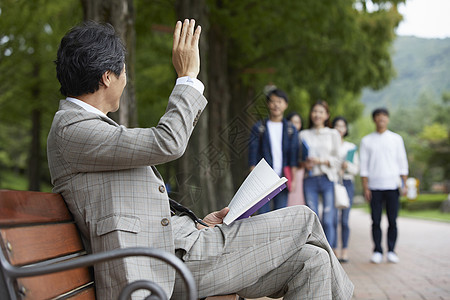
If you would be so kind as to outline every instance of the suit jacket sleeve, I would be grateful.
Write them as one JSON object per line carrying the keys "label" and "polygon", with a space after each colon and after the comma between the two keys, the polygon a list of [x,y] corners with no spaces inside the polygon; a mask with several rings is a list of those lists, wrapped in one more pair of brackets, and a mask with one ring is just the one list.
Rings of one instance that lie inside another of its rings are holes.
{"label": "suit jacket sleeve", "polygon": [[184,153],[190,136],[200,114],[206,105],[207,101],[197,90],[187,85],[176,85],[169,99],[166,111],[156,127],[148,128],[138,128],[132,129],[111,124],[107,122],[99,122],[98,118],[72,118],[66,114],[61,114],[71,121],[61,122],[62,126],[56,132],[58,143],[64,160],[70,164],[73,169],[79,172],[93,172],[126,169],[144,166],[161,164],[176,159]]}

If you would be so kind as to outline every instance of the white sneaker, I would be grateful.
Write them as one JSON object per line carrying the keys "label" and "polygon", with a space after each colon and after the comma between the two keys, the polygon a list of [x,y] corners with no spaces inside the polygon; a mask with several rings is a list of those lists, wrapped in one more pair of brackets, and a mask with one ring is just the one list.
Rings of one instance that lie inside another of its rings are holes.
{"label": "white sneaker", "polygon": [[370,261],[373,263],[378,264],[380,264],[382,261],[383,257],[382,253],[378,252],[374,252],[372,256]]}
{"label": "white sneaker", "polygon": [[388,251],[387,258],[388,262],[393,263],[398,263],[399,261],[399,259],[395,252],[390,251],[389,253]]}

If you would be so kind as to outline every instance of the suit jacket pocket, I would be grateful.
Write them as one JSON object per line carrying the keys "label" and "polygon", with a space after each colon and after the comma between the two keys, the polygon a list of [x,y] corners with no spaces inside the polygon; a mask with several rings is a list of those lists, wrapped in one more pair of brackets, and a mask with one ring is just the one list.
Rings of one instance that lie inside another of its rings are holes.
{"label": "suit jacket pocket", "polygon": [[97,221],[96,230],[97,236],[101,236],[108,233],[115,231],[123,231],[127,232],[136,233],[140,232],[141,228],[140,227],[140,220],[138,217],[127,215],[128,216],[120,215],[112,215],[101,219]]}

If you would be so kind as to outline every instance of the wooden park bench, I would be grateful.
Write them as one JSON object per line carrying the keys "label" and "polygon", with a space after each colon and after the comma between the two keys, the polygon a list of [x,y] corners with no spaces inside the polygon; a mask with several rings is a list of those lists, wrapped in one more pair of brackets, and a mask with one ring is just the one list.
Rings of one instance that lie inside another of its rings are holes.
{"label": "wooden park bench", "polygon": [[[95,287],[92,266],[97,263],[130,256],[145,256],[164,261],[176,269],[184,279],[190,300],[198,299],[194,280],[188,268],[174,255],[154,248],[134,248],[118,249],[104,253],[87,254],[83,246],[79,232],[71,215],[63,199],[59,194],[38,192],[22,191],[0,190],[0,243],[2,248],[0,252],[0,299],[72,299],[76,300],[95,299]],[[146,280],[139,280],[128,285],[121,292],[119,299],[128,299],[133,292],[139,289],[145,289],[151,292],[153,299],[168,299],[160,286],[153,282]],[[224,298],[215,297],[212,299],[235,299],[231,295]]]}

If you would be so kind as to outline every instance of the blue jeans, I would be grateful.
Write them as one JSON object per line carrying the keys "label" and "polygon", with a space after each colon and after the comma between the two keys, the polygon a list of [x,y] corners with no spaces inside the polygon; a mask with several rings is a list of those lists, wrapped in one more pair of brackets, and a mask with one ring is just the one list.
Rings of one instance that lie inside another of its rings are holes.
{"label": "blue jeans", "polygon": [[286,207],[287,206],[288,194],[288,190],[286,187],[285,189],[281,191],[278,195],[268,202],[258,210],[258,214],[266,213],[272,210],[272,209],[275,210]]}
{"label": "blue jeans", "polygon": [[[345,187],[349,196],[350,204],[349,208],[341,210],[340,219],[337,216],[335,220],[336,222],[335,228],[337,229],[339,224],[337,223],[339,222],[341,226],[341,230],[342,248],[347,248],[348,246],[349,234],[350,234],[349,223],[348,224],[350,210],[352,206],[354,194],[354,185],[352,181],[350,180],[343,180],[343,184]],[[337,211],[337,215],[339,213],[338,209]],[[337,232],[336,235],[337,237]]]}
{"label": "blue jeans", "polygon": [[336,210],[334,204],[334,183],[328,179],[329,178],[325,175],[309,177],[304,179],[304,193],[306,205],[314,211],[318,215],[319,194],[321,195],[323,200],[323,208],[321,220],[322,225],[329,244],[332,248],[336,248],[337,241],[336,240]]}
{"label": "blue jeans", "polygon": [[374,243],[374,252],[378,252],[383,253],[381,244],[382,236],[381,226],[380,228],[383,206],[384,203],[386,207],[386,213],[388,220],[388,231],[387,235],[388,247],[388,251],[394,251],[396,241],[397,237],[397,228],[396,221],[398,213],[399,207],[399,190],[371,190],[372,198],[370,203],[372,220],[372,235]]}

